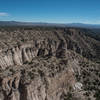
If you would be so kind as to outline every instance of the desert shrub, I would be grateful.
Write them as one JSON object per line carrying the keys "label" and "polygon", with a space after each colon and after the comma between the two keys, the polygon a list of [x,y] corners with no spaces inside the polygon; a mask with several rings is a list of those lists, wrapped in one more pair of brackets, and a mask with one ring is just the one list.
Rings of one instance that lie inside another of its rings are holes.
{"label": "desert shrub", "polygon": [[95,93],[94,98],[95,96],[96,100],[100,100],[100,90],[97,90]]}

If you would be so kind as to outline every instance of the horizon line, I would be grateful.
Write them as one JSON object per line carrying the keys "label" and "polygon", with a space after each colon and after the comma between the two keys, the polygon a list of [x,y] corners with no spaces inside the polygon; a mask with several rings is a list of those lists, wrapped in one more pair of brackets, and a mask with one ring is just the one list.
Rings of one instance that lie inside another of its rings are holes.
{"label": "horizon line", "polygon": [[81,24],[85,25],[83,24],[90,25],[100,25],[100,23],[91,23],[79,22],[67,22],[69,23],[65,22],[66,23],[62,22],[53,22],[41,21],[26,21],[14,20],[0,20],[0,22],[15,22],[28,23],[38,23],[51,24]]}

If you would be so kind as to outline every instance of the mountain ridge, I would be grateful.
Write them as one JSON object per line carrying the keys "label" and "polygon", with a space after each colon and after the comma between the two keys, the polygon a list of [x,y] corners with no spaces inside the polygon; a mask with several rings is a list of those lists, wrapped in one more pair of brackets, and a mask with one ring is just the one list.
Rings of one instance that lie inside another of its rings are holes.
{"label": "mountain ridge", "polygon": [[28,22],[14,21],[0,21],[0,26],[55,26],[59,27],[57,26],[62,27],[70,27],[83,28],[95,28],[99,29],[100,28],[100,24],[92,24],[78,23],[55,23],[41,22]]}

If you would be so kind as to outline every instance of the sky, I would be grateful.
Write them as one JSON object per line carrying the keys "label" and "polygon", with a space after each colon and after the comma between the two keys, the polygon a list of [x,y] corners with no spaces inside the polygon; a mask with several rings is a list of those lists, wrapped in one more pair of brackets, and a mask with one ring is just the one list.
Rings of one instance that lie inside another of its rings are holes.
{"label": "sky", "polygon": [[17,21],[34,22],[40,22],[57,23],[79,23],[96,24],[100,24],[100,0],[0,0],[0,21]]}

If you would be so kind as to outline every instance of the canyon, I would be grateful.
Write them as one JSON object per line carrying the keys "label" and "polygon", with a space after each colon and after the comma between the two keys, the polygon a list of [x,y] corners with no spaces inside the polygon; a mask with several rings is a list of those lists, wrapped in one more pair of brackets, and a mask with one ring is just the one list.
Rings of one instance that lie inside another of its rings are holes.
{"label": "canyon", "polygon": [[99,100],[98,92],[100,89],[100,38],[96,39],[95,36],[91,35],[92,30],[87,29],[73,28],[48,27],[32,27],[18,26],[16,27],[0,27],[0,100]]}

